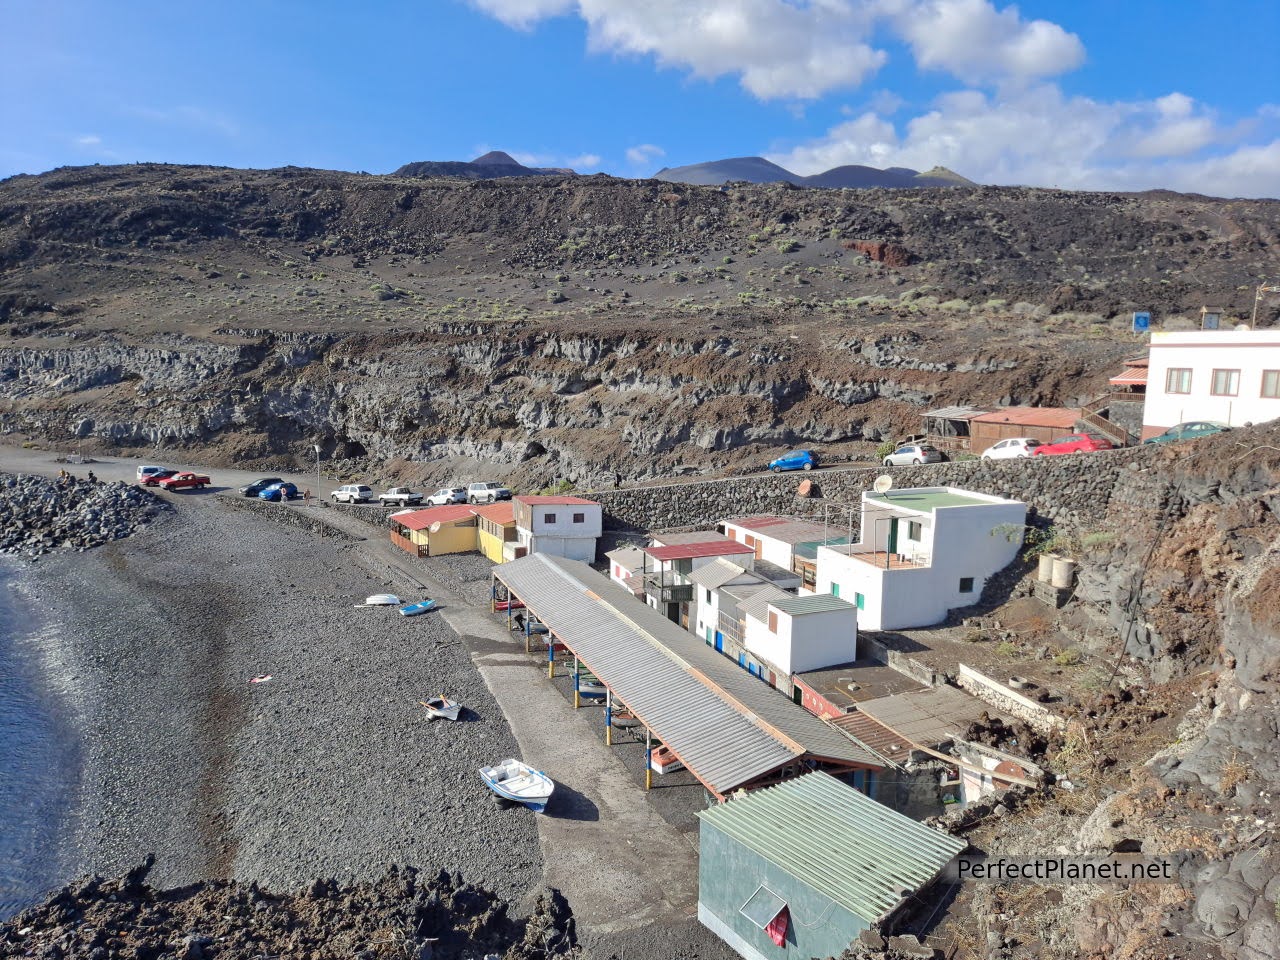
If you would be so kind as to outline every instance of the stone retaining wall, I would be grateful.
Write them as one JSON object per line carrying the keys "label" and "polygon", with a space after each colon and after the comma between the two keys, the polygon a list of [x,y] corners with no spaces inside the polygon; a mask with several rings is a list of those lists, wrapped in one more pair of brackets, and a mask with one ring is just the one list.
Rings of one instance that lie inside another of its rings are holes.
{"label": "stone retaining wall", "polygon": [[1065,725],[1064,720],[1042,705],[1022,695],[984,674],[964,664],[960,664],[955,681],[957,686],[974,696],[988,703],[1007,714],[1024,721],[1032,728],[1042,733],[1049,733]]}
{"label": "stone retaining wall", "polygon": [[220,495],[221,499],[232,508],[260,514],[275,522],[308,530],[319,535],[352,541],[359,539],[326,523],[319,517],[306,512],[309,508],[302,509],[252,498],[247,498],[237,495]]}
{"label": "stone retaining wall", "polygon": [[[1065,527],[1085,530],[1106,520],[1114,499],[1123,512],[1136,513],[1153,508],[1152,489],[1165,486],[1150,475],[1150,465],[1159,451],[1156,447],[1137,447],[1103,453],[998,461],[968,461],[910,467],[834,468],[811,474],[790,473],[605,491],[590,494],[604,506],[607,525],[613,528],[650,530],[711,525],[723,518],[758,513],[822,516],[824,504],[833,523],[848,523],[848,509],[854,507],[854,533],[862,492],[870,490],[877,476],[889,472],[898,488],[922,486],[957,486],[977,492],[1023,500],[1032,508],[1033,515]],[[812,479],[820,495],[810,498],[797,498],[795,491],[803,479]]]}

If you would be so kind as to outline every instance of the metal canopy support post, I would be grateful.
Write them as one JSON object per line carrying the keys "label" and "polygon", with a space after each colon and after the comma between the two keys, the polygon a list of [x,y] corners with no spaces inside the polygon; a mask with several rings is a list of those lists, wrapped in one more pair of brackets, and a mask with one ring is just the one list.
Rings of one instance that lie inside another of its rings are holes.
{"label": "metal canopy support post", "polygon": [[[491,576],[491,612],[496,612],[496,588],[497,580],[496,576]],[[508,617],[509,615],[509,609],[508,611]]]}
{"label": "metal canopy support post", "polygon": [[555,643],[553,638],[548,632],[548,675],[549,679],[554,679],[555,661],[554,662]]}
{"label": "metal canopy support post", "polygon": [[606,688],[605,711],[604,710],[605,721],[605,740],[606,746],[612,746],[612,694],[611,689]]}
{"label": "metal canopy support post", "polygon": [[650,790],[652,786],[652,734],[650,729],[646,727],[645,773],[645,787],[646,791]]}
{"label": "metal canopy support post", "polygon": [[581,704],[580,689],[580,661],[575,653],[574,662],[574,705],[575,709],[579,708]]}

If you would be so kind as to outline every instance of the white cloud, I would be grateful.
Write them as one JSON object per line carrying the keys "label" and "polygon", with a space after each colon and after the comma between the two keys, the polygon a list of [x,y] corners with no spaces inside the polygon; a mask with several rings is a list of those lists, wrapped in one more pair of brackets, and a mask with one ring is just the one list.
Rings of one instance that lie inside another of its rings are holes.
{"label": "white cloud", "polygon": [[569,12],[575,5],[574,0],[471,0],[472,4],[483,12],[499,20],[508,26],[526,30],[532,27],[537,21]]}
{"label": "white cloud", "polygon": [[642,144],[626,149],[626,157],[628,164],[634,167],[644,167],[649,165],[657,159],[664,156],[666,152],[662,147],[652,144]]}
{"label": "white cloud", "polygon": [[75,138],[75,145],[87,148],[100,146],[102,142],[101,137],[95,134],[87,134]]}
{"label": "white cloud", "polygon": [[989,0],[917,0],[913,2],[888,0],[888,5],[896,8],[894,26],[911,47],[917,64],[922,68],[944,70],[970,83],[1006,78],[1022,80],[1057,75],[1073,69],[1083,63],[1086,52],[1079,38],[1053,23],[1043,20],[1023,21],[1015,5],[998,11]]}
{"label": "white cloud", "polygon": [[576,170],[592,170],[597,168],[601,165],[602,159],[598,154],[586,153],[570,158],[567,162],[568,166]]}
{"label": "white cloud", "polygon": [[1044,84],[991,96],[975,90],[963,90],[940,96],[931,109],[898,126],[872,111],[831,128],[823,137],[768,158],[800,174],[810,174],[848,163],[927,169],[940,164],[981,183],[1056,186],[1065,188],[1135,190],[1161,188],[1243,196],[1274,196],[1280,189],[1280,139],[1245,146],[1235,142],[1236,132],[1219,129],[1201,105],[1179,94],[1150,101],[1108,102],[1065,96],[1054,84]]}

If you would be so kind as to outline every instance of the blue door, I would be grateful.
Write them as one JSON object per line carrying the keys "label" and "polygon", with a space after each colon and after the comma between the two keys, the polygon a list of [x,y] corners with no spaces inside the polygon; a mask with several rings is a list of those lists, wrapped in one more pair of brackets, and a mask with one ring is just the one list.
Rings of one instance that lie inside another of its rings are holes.
{"label": "blue door", "polygon": [[717,652],[723,652],[723,635],[720,631],[715,632],[714,647]]}

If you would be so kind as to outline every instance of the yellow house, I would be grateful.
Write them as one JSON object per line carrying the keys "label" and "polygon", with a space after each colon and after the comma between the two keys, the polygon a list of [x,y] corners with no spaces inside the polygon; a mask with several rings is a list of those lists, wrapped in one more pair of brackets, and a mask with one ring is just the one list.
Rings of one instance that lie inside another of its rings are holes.
{"label": "yellow house", "polygon": [[422,557],[477,551],[477,517],[469,505],[457,504],[401,512],[390,516],[390,538],[393,543],[415,556]]}
{"label": "yellow house", "polygon": [[507,501],[472,509],[478,520],[478,549],[487,558],[496,563],[503,563],[503,544],[517,541],[517,533],[513,502]]}

